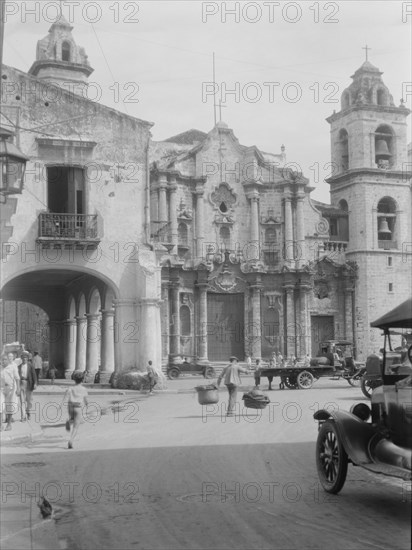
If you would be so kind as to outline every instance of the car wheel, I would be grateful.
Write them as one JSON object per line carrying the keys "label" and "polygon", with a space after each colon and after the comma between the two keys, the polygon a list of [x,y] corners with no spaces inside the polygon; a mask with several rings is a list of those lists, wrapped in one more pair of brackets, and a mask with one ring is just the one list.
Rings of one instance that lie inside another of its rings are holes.
{"label": "car wheel", "polygon": [[309,389],[313,386],[314,380],[314,378],[312,374],[308,371],[304,371],[300,373],[299,374],[297,378],[297,383],[300,389]]}
{"label": "car wheel", "polygon": [[331,421],[324,422],[319,431],[316,446],[316,460],[318,475],[323,488],[327,493],[337,494],[342,488],[346,480],[348,464],[348,457],[340,439],[335,423]]}
{"label": "car wheel", "polygon": [[351,377],[347,379],[349,384],[353,387],[360,387],[361,383],[361,380],[359,378]]}
{"label": "car wheel", "polygon": [[207,379],[211,379],[215,377],[215,371],[213,367],[208,367],[205,369],[204,376]]}
{"label": "car wheel", "polygon": [[176,379],[179,377],[180,373],[178,369],[176,368],[171,368],[167,373],[169,379]]}
{"label": "car wheel", "polygon": [[372,394],[372,391],[376,388],[382,385],[382,380],[370,380],[362,378],[361,383],[361,389],[366,398],[371,398]]}

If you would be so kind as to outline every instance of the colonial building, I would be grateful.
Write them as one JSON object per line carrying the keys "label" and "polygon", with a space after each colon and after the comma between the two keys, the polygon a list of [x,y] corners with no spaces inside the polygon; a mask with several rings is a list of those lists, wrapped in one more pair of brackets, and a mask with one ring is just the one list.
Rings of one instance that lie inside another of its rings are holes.
{"label": "colonial building", "polygon": [[203,361],[223,361],[233,353],[243,359],[246,355],[268,358],[273,351],[299,356],[317,353],[321,340],[333,338],[355,341],[355,354],[361,359],[381,346],[378,331],[369,328],[369,323],[411,294],[411,198],[410,173],[407,166],[406,117],[410,113],[403,105],[395,107],[378,69],[366,61],[355,73],[352,85],[342,94],[342,109],[327,120],[331,125],[333,176],[328,180],[331,186],[331,206],[312,200],[310,194],[313,189],[305,177],[288,169],[283,145],[279,154],[269,154],[240,144],[231,129],[221,121],[208,134],[192,130],[152,145],[151,204],[152,237],[166,249],[162,264],[162,361],[180,361],[182,357],[194,356]]}
{"label": "colonial building", "polygon": [[[70,25],[62,18],[51,26],[48,36],[38,43],[36,60],[28,74],[3,65],[2,79],[1,127],[28,158],[23,194],[8,196],[1,206],[2,264],[1,296],[3,300],[24,302],[38,306],[48,315],[49,327],[39,332],[49,345],[47,358],[69,377],[73,370],[87,370],[92,380],[98,370],[101,381],[108,380],[114,370],[143,367],[149,359],[160,365],[160,315],[159,311],[160,275],[150,243],[148,177],[146,172],[151,123],[124,114],[87,99],[87,79],[92,71],[84,52],[75,42]],[[7,330],[1,335],[10,342],[10,319],[4,319]],[[16,327],[16,334],[22,338],[22,327]],[[0,308],[7,314],[11,308]]]}

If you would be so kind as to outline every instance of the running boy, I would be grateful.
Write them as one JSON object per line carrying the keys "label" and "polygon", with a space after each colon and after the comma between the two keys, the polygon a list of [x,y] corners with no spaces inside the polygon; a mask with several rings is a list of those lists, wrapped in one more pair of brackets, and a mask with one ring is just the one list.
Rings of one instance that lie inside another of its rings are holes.
{"label": "running boy", "polygon": [[84,376],[84,373],[80,372],[74,372],[73,377],[75,384],[75,386],[68,389],[65,394],[64,399],[68,398],[68,412],[69,418],[66,422],[66,430],[70,433],[70,424],[72,424],[72,430],[70,439],[68,443],[68,448],[73,449],[73,442],[81,422],[83,405],[87,406],[88,402],[87,399],[88,393],[86,389],[82,384]]}

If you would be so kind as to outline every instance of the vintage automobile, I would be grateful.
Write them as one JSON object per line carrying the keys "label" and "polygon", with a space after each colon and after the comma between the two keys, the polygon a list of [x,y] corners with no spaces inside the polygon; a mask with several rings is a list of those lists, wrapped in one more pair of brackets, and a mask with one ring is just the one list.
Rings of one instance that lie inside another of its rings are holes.
{"label": "vintage automobile", "polygon": [[317,411],[313,417],[320,423],[316,447],[316,462],[319,479],[325,491],[336,494],[342,489],[346,479],[349,462],[374,472],[402,478],[406,480],[411,479],[412,433],[412,346],[409,347],[402,363],[390,365],[390,375],[385,368],[387,359],[392,360],[392,350],[390,328],[412,329],[412,297],[370,325],[382,329],[385,337],[384,342],[382,368],[381,376],[383,384],[372,391],[371,407],[364,403],[355,404],[349,412],[341,410],[330,411],[325,409]]}
{"label": "vintage automobile", "polygon": [[342,378],[346,380],[352,386],[360,386],[365,369],[364,363],[354,361],[354,346],[353,342],[345,340],[327,340],[320,343],[318,355],[311,359],[311,365],[314,366],[322,364],[328,364],[332,366],[334,370],[331,374],[331,380],[338,380]]}
{"label": "vintage automobile", "polygon": [[175,360],[169,363],[167,367],[167,375],[169,379],[174,379],[178,378],[182,374],[198,374],[202,375],[205,379],[210,379],[215,377],[215,369],[208,364],[204,364],[196,360],[196,357],[184,357],[183,361],[177,362]]}

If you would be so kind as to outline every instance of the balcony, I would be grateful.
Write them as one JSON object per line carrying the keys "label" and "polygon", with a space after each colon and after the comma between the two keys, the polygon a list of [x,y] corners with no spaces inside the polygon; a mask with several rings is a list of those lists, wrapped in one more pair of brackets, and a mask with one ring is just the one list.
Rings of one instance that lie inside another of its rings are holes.
{"label": "balcony", "polygon": [[349,242],[343,241],[325,241],[324,244],[324,248],[325,252],[345,253],[347,249],[348,243]]}
{"label": "balcony", "polygon": [[97,215],[63,214],[56,213],[41,213],[39,217],[39,226],[37,242],[41,244],[43,248],[75,248],[79,249],[90,248],[97,248],[100,241],[97,220]]}

